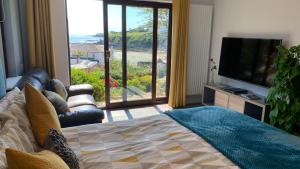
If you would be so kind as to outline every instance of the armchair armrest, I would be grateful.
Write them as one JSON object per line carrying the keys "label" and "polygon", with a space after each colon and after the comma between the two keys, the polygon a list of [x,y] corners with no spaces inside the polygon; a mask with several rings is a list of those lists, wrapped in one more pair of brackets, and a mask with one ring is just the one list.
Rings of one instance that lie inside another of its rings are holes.
{"label": "armchair armrest", "polygon": [[88,94],[93,95],[94,91],[94,89],[92,85],[88,84],[81,84],[79,85],[72,85],[68,87],[67,86],[68,95],[69,97],[82,94]]}
{"label": "armchair armrest", "polygon": [[74,112],[69,112],[61,114],[58,115],[59,120],[61,125],[61,127],[65,128],[66,127],[78,126],[83,125],[99,123],[102,123],[102,119],[104,119],[104,112],[100,109],[95,108],[95,109],[82,110]]}

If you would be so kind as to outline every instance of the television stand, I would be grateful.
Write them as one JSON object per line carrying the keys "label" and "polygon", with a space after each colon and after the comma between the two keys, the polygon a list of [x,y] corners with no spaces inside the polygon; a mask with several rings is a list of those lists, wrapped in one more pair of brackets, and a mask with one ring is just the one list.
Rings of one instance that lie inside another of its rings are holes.
{"label": "television stand", "polygon": [[204,86],[202,102],[203,105],[210,105],[221,106],[232,110],[249,116],[263,122],[269,122],[269,117],[268,119],[269,111],[269,107],[265,102],[263,98],[259,98],[255,100],[251,100],[251,98],[246,98],[244,93],[234,93],[227,90],[225,90],[231,87],[226,86],[210,84],[205,84]]}
{"label": "television stand", "polygon": [[226,87],[222,88],[223,90],[234,94],[244,94],[248,93],[248,90],[243,89],[239,88],[229,87]]}

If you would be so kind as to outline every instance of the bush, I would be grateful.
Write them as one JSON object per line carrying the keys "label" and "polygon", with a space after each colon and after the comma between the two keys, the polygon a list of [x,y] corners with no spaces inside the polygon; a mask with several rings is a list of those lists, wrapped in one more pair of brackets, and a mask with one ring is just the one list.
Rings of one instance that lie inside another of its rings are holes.
{"label": "bush", "polygon": [[[96,70],[93,71],[88,73],[85,71],[80,69],[72,68],[71,71],[71,81],[72,85],[81,84],[90,84],[94,87],[95,93],[94,91],[94,96],[96,101],[104,101],[105,95],[105,86],[104,81],[105,78],[104,71]],[[102,79],[104,80],[100,80],[101,79]]]}
{"label": "bush", "polygon": [[300,44],[299,46],[295,46],[288,49],[283,46],[278,46],[278,55],[276,59],[275,58],[275,63],[277,70],[274,76],[273,85],[269,91],[267,101],[271,108],[270,116],[270,120],[271,124],[275,126],[285,130],[291,133],[300,135],[300,92],[299,88],[300,84]]}
{"label": "bush", "polygon": [[[71,83],[74,85],[79,84],[83,84],[85,83],[90,84],[94,87],[95,91],[94,96],[96,101],[105,101],[105,73],[104,68],[98,68],[90,72],[87,72],[84,70],[73,68],[71,70]],[[128,68],[127,79],[128,77],[127,86],[133,86],[138,88],[144,92],[151,92],[152,88],[152,68],[145,66],[144,67],[128,64],[127,70]],[[113,59],[110,63],[111,69],[110,67],[110,72],[111,78],[110,76],[111,97],[117,98],[122,96],[122,65],[119,60]],[[160,91],[165,90],[165,79],[163,80],[158,79],[161,89],[156,89]]]}

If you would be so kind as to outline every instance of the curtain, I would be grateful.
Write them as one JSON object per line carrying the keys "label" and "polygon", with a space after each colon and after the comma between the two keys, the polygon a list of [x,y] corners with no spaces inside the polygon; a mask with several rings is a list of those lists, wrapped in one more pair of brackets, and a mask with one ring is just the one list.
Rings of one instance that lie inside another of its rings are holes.
{"label": "curtain", "polygon": [[50,8],[50,0],[26,0],[27,27],[28,35],[28,48],[29,57],[28,55],[29,65],[30,68],[44,68],[48,72],[51,77],[55,77],[54,60],[53,50],[52,37],[51,23]]}
{"label": "curtain", "polygon": [[184,107],[186,104],[186,80],[187,72],[186,68],[187,62],[188,44],[189,26],[189,14],[190,0],[173,0],[173,19],[172,42],[172,48],[171,71],[170,83],[169,100],[169,105],[174,108],[179,107]]}
{"label": "curtain", "polygon": [[6,82],[5,74],[5,70],[3,60],[4,60],[0,55],[0,82],[1,80],[0,85],[0,100],[4,95],[5,97],[6,91],[6,85],[5,80]]}

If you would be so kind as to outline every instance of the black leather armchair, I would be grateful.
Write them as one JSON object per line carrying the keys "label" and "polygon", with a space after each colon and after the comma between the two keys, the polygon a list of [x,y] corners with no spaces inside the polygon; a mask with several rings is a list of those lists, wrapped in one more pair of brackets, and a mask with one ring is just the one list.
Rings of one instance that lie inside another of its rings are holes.
{"label": "black leather armchair", "polygon": [[[69,109],[70,107],[71,112],[62,113],[58,115],[58,117],[62,127],[69,127],[97,123],[101,123],[104,118],[104,113],[101,109],[96,107],[95,101],[93,97],[94,90],[92,86],[88,84],[83,84],[79,85],[75,85],[66,87],[68,94],[67,102]],[[16,86],[17,87],[22,90],[27,82],[29,83],[39,90],[50,90],[49,85],[50,80],[51,80],[45,70],[41,69],[34,69],[23,76]]]}

